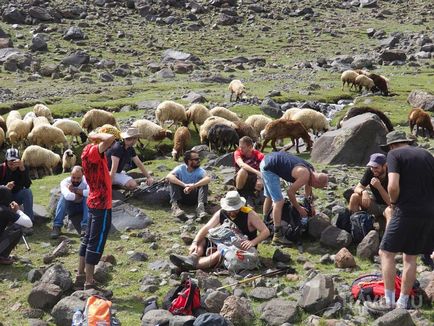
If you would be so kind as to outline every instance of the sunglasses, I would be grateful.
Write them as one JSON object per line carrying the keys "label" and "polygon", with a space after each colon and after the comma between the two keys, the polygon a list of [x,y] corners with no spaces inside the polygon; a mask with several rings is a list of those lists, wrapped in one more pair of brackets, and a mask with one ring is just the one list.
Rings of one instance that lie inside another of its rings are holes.
{"label": "sunglasses", "polygon": [[200,161],[200,158],[191,158],[193,159],[189,159],[192,161]]}

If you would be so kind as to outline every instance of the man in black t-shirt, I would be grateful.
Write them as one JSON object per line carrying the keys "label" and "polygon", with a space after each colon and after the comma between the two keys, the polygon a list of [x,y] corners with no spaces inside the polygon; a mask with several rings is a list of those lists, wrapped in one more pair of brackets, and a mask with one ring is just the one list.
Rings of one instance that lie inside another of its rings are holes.
{"label": "man in black t-shirt", "polygon": [[[361,180],[354,189],[354,193],[351,195],[348,208],[351,214],[358,211],[364,210],[377,217],[385,216],[386,222],[390,220],[391,210],[386,207],[391,203],[387,192],[388,180],[388,172],[385,155],[380,153],[373,153],[370,157],[366,170]],[[372,198],[367,190],[368,185],[372,193]]]}
{"label": "man in black t-shirt", "polygon": [[137,182],[132,177],[127,175],[124,170],[131,161],[138,167],[147,179],[147,184],[152,186],[153,179],[145,168],[142,162],[136,154],[133,147],[137,142],[139,135],[139,130],[136,128],[128,128],[126,132],[121,133],[122,141],[117,141],[106,153],[112,181],[112,185],[118,185],[129,190],[135,190],[138,186]]}

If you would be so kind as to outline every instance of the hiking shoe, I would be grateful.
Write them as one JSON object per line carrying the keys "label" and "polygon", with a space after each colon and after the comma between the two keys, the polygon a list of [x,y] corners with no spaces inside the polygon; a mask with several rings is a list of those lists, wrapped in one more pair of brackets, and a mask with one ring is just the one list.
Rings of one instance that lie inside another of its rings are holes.
{"label": "hiking shoe", "polygon": [[84,288],[84,287],[86,276],[85,274],[77,274],[75,281],[73,285],[74,290],[83,290]]}
{"label": "hiking shoe", "polygon": [[272,244],[275,245],[290,245],[293,243],[287,239],[286,238],[281,232],[275,232],[272,239]]}
{"label": "hiking shoe", "polygon": [[16,261],[13,258],[9,257],[1,257],[0,255],[0,265],[10,265],[14,263]]}
{"label": "hiking shoe", "polygon": [[170,261],[176,266],[185,271],[192,270],[196,269],[196,268],[198,261],[198,256],[196,255],[183,256],[181,255],[171,254],[169,257]]}
{"label": "hiking shoe", "polygon": [[393,304],[387,304],[385,299],[383,296],[380,300],[372,302],[370,301],[366,301],[364,302],[364,306],[371,315],[376,316],[381,316],[395,309],[397,305]]}
{"label": "hiking shoe", "polygon": [[52,239],[56,239],[60,236],[61,232],[61,227],[55,226],[54,226],[50,234],[50,238]]}
{"label": "hiking shoe", "polygon": [[177,203],[173,203],[172,206],[171,211],[172,209],[172,216],[181,220],[186,220],[185,213],[178,205]]}
{"label": "hiking shoe", "polygon": [[196,211],[197,218],[202,219],[206,217],[207,215],[206,211],[205,210],[204,204],[203,203],[199,203],[201,204],[198,204]]}
{"label": "hiking shoe", "polygon": [[29,236],[33,235],[34,231],[32,227],[28,228],[23,227],[22,230],[23,235],[25,236]]}

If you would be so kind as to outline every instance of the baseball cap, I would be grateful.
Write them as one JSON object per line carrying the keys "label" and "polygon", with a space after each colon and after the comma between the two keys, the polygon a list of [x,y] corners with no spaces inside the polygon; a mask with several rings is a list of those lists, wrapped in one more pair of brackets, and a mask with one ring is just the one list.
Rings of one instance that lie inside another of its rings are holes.
{"label": "baseball cap", "polygon": [[387,160],[385,155],[380,153],[375,153],[370,156],[370,159],[367,165],[369,167],[374,167],[383,166],[386,162]]}
{"label": "baseball cap", "polygon": [[20,159],[20,157],[18,149],[12,148],[8,148],[10,149],[7,149],[5,157],[6,161],[11,161]]}

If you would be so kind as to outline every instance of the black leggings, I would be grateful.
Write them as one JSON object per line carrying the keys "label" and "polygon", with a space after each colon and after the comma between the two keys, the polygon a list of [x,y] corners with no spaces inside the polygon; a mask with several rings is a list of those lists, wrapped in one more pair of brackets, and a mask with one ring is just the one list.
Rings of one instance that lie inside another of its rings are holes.
{"label": "black leggings", "polygon": [[9,256],[11,252],[16,246],[20,240],[21,239],[22,233],[21,229],[15,228],[7,228],[0,236],[0,257],[9,257]]}

